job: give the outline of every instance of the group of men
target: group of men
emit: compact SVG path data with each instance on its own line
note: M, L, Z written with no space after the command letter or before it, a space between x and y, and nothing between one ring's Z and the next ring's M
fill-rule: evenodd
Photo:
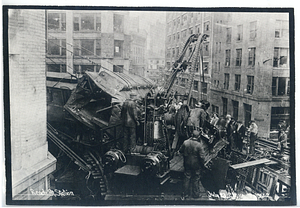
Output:
M190 109L185 105L183 103L176 113L175 107L171 107L169 112L165 114L165 118L171 125L170 118L174 117L175 134L172 146L172 149L183 155L184 161L184 178L182 200L190 196L194 198L200 198L200 176L204 168L205 159L208 153L207 149L208 147L205 135L208 129L213 126L217 129L221 137L227 139L229 144L226 148L226 152L230 154L230 153L233 148L242 152L243 146L243 142L247 130L249 133L250 140L249 144L250 148L249 154L254 154L254 145L257 138L258 128L254 120L250 122L249 128L245 128L243 124L239 121L236 121L229 115L220 118L215 112L212 117L207 112L210 105L209 101L203 100L196 104L194 109Z
M190 195L194 198L198 198L200 193L199 188L200 175L204 167L205 157L207 153L207 145L205 145L206 141L200 135L204 133L208 124L215 126L223 133L223 137L227 138L229 144L226 150L230 152L232 148L236 148L242 151L244 138L246 129L241 122L237 122L229 115L224 118L219 118L217 114L214 114L211 118L207 111L210 106L210 102L203 100L195 104L195 109L190 109L187 105L182 103L171 105L168 112L164 114L164 121L168 127L168 133L169 141L173 153L183 154L184 160L184 191L183 196ZM132 152L136 145L136 137L137 127L141 125L138 120L139 108L136 101L136 94L132 93L128 99L124 102L121 111L121 116L123 127L124 138L123 143L123 151L128 152ZM258 127L252 120L249 128L250 134L250 153L254 154L254 143L257 136ZM173 130L175 130L174 138L173 135Z

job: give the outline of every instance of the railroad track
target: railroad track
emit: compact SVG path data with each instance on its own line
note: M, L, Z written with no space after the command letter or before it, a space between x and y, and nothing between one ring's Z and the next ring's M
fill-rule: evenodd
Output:
M272 142L274 141L267 140L263 138L258 138L256 142L256 148L260 148L267 149L271 151L273 151L277 150L278 145L277 142ZM288 147L286 148L284 148L284 154L286 155L290 155L290 148Z
M54 128L49 124L47 124L47 138L51 141L63 152L77 165L81 168L78 169L87 172L87 174L85 178L86 182L86 187L90 192L89 196L93 199L98 199L103 200L107 192L107 184L105 176L103 170L103 166L101 163L100 157L98 153L94 153L90 150L86 150L83 152L74 150L68 145L64 143L62 138L65 137L64 134L60 134L60 132Z

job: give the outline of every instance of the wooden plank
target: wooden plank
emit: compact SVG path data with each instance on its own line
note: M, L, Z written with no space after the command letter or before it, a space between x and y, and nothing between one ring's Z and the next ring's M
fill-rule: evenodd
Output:
M115 171L115 174L130 175L134 176L138 176L139 175L141 171L140 172L140 167L138 166L128 165L126 165L121 168Z
M171 169L170 167L170 170L175 171L181 171L183 168L183 159L179 160L178 160L176 164L173 165Z
M263 159L261 159L247 162L233 165L229 166L234 169L238 169L252 166L263 164L270 162L270 160L269 160L265 158Z

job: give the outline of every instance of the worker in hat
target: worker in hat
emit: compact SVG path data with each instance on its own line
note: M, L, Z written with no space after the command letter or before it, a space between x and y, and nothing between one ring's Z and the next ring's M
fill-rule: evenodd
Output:
M201 180L200 182L201 174L205 167L204 165L207 154L207 148L208 150L207 144L200 135L200 131L194 130L191 138L184 141L178 152L183 155L184 161L184 173L183 190L181 199L184 200L189 197L198 198L200 197L200 188Z
M130 99L126 99L123 104L122 106L121 113L121 117L124 131L123 150L124 152L129 153L133 152L136 146L136 127L140 125L138 119L138 110L136 101L136 97L137 97L136 93L131 93L130 95Z

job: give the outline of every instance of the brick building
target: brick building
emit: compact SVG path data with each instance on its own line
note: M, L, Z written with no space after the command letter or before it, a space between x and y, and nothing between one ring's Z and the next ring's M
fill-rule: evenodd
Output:
M12 200L33 200L48 199L50 195L36 195L31 192L37 192L50 189L49 178L49 174L55 170L56 166L56 160L48 151L46 119L46 80L45 73L46 69L45 60L45 10L32 10L10 9L8 14L9 20L8 30L9 52L9 64L10 108L11 152L12 182Z
M231 114L236 120L241 120L247 127L250 120L255 120L259 127L259 136L264 137L269 137L269 133L274 129L280 120L286 120L289 124L289 116L290 102L289 95L290 91L289 40L289 21L287 13L230 13L226 12L204 13L187 12L183 13L168 13L167 18L167 31L166 52L167 56L166 60L167 66L171 66L182 47L181 44L188 38L187 34L198 33L206 33L210 35L209 42L203 44L202 48L204 65L204 82L195 77L193 96L199 99L206 99L211 102L211 111L216 112L221 115ZM183 88L187 82L188 74L184 73L178 80L178 89Z
M212 59L213 65L211 91L211 98L212 110L217 112L222 115L230 114L237 120L241 120L247 127L250 120L255 120L259 128L259 136L264 137L269 137L270 130L275 129L280 120L286 120L289 124L289 110L290 102L289 95L290 91L289 56L289 23L288 14L268 13L215 13L214 17L213 44Z
M125 11L99 11L83 10L77 11L47 10L47 57L46 61L47 65L47 77L68 77L67 72L79 76L87 70L98 72L101 66L116 72L133 73L144 74L139 71L145 64L145 49L146 45L145 40L146 36L136 33L132 33L132 30L139 30L133 24L135 20Z

